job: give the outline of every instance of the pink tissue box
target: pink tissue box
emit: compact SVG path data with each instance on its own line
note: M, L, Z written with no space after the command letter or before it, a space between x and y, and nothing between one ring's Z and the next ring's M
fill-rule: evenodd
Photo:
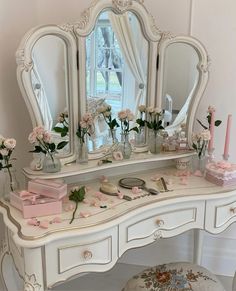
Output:
M57 199L61 199L65 196L67 195L67 184L64 183L57 180L50 180L36 179L28 182L28 191L34 193L49 197Z
M34 193L29 193L30 195L21 197L21 194L17 192L11 192L10 195L10 201L11 205L20 210L23 212L23 217L26 218L30 218L34 217L52 215L56 214L60 214L62 211L62 201L47 197L45 197L33 194Z

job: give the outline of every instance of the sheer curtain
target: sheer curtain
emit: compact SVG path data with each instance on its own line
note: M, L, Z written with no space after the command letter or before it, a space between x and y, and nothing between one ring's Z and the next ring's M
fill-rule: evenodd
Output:
M46 97L44 89L41 83L41 81L36 69L35 66L34 67L32 70L31 75L33 90L39 106L42 116L44 124L45 129L49 131L52 131L53 121L50 109L47 98Z
M136 97L135 112L137 111L138 106L141 102L145 102L144 98L146 90L146 78L144 69L141 60L141 53L138 48L135 39L131 24L130 25L129 16L127 12L122 15L117 15L109 11L109 17L112 27L120 46L123 55L136 81L139 85L138 89L138 93Z

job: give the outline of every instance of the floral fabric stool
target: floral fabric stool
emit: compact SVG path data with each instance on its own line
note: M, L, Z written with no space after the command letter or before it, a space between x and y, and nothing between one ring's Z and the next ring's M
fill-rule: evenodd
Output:
M125 287L122 291L187 291L226 291L222 285L215 275L210 272L206 269L200 266L189 263L171 263L169 264L159 265L155 267L149 268L134 276L127 283Z

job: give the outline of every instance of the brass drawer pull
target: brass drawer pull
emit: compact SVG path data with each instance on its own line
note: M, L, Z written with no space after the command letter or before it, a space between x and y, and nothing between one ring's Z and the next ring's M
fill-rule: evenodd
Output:
M87 250L85 252L84 250L83 257L85 260L90 260L93 256L92 252Z
M233 212L231 213L236 214L236 207L232 208L234 207L230 208L230 212Z
M159 218L156 222L156 224L160 227L164 225L164 221L160 219Z

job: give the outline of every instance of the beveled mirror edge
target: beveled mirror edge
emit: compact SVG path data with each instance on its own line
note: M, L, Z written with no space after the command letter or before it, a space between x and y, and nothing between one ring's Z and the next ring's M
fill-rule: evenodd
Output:
M21 42L16 52L17 72L17 80L24 100L30 115L33 127L43 125L43 119L33 92L31 82L31 71L34 65L32 57L32 50L36 42L41 38L47 35L52 35L57 36L65 41L68 51L68 60L67 64L70 77L68 82L69 88L69 105L70 131L69 135L70 145L70 152L66 155L60 157L62 164L65 164L74 161L76 158L76 140L74 135L78 122L78 91L77 68L77 48L76 39L72 31L64 31L60 26L54 25L46 25L42 26L36 27L26 33Z
M196 112L207 85L209 77L210 58L204 45L197 39L191 36L187 36L183 35L174 36L168 32L163 34L159 44L159 70L157 84L157 93L156 106L161 107L162 98L163 90L164 66L165 52L168 46L175 43L182 43L187 44L194 48L197 53L199 57L199 62L197 67L199 74L198 82L194 91L193 98L191 99L188 111L189 113L187 117L187 123L186 121L188 143L191 149L192 147L192 135Z

